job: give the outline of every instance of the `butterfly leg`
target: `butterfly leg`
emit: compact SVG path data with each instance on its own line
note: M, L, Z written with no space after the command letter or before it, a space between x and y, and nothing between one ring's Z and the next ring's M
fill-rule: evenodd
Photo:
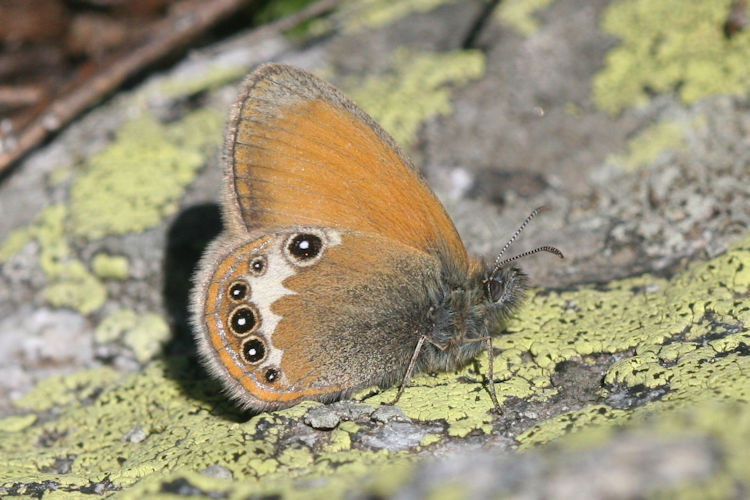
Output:
M476 342L483 341L487 343L488 361L488 374L487 372L488 387L492 401L494 405L496 413L502 413L496 394L494 382L494 359L492 341L492 337L490 336L463 340L466 342Z
M428 341L441 350L445 350L448 346L434 342L425 335L421 335L416 346L407 368L404 378L395 398L391 401L384 404L391 405L395 405L399 400L410 381L416 361L425 341ZM497 413L501 413L500 405L497 399L494 381L494 361L492 341L491 336L487 336L473 339L466 339L465 342L476 342L483 341L487 343L487 348L489 361L488 368L488 386L491 398Z
M416 361L424 343L428 339L426 335L422 334L419 339L409 363L407 370L397 393L396 397L390 402L384 403L391 406L396 404L402 395L406 387L409 384Z
M428 341L442 351L448 348L450 344L440 344L434 341L427 336L427 335L422 334L419 339L412 356L406 372L404 378L397 394L393 401L384 404L391 405L395 405L398 401L406 388L409 384L417 358L425 341Z
M501 413L500 405L497 399L495 387L494 382L494 368L493 364L494 358L494 353L492 343L492 337L487 335L486 339L488 356L488 386L491 398L493 402L495 409L496 413Z

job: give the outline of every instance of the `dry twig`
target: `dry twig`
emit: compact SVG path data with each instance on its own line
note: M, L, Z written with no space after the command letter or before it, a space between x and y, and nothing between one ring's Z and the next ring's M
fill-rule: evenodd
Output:
M37 145L85 111L113 92L128 78L165 57L176 50L186 46L199 35L247 4L252 0L213 0L209 2L197 0L181 6L154 26L151 32L155 35L135 49L113 57L101 65L92 76L87 75L72 83L47 107L30 118L27 124L16 132L9 120L0 121L0 176L15 162ZM342 0L321 0L297 13L260 27L252 33L252 37L260 37L290 29L302 22L322 15L332 10Z

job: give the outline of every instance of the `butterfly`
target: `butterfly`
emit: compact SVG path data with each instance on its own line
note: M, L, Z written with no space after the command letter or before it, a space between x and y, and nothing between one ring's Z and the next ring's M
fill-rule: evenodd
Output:
M304 400L333 401L371 384L386 387L402 381L395 404L414 372L458 369L486 348L492 354L492 336L500 332L504 320L518 307L527 286L527 276L513 263L516 259L542 250L563 256L556 248L544 246L505 260L501 256L538 210L531 213L491 265L470 256L442 204L404 152L376 122L333 86L302 70L282 64L266 64L246 78L229 117L224 146L223 232L210 244L200 262L191 296L192 321L200 357L242 408L260 411L292 406ZM491 356L487 383L495 408L499 408L494 388Z

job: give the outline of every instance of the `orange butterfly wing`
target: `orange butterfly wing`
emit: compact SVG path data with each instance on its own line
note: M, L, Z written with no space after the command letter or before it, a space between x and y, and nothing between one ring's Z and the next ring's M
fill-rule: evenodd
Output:
M468 258L465 248L452 222L437 198L416 169L389 135L365 113L335 88L304 71L284 65L272 64L260 68L246 80L231 117L225 146L227 222L232 230L252 232L257 229L284 228L302 225L338 228L376 234L429 253L447 252L457 265L466 267Z

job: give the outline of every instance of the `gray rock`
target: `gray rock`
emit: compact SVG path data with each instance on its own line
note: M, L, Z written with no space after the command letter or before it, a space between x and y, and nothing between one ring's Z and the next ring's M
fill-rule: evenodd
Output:
M398 499L425 498L430 492L439 491L444 487L458 488L463 498L500 498L533 499L549 498L582 500L603 498L620 499L645 497L646 493L687 483L695 483L707 478L717 469L721 460L711 440L700 436L686 436L668 439L654 435L639 435L631 433L619 437L604 446L585 450L546 450L524 454L511 454L496 448L458 452L434 461L422 462L414 475L392 498Z
M311 409L304 415L303 420L305 424L315 429L324 430L329 430L337 427L341 420L340 417L334 409L329 406L323 405Z
M233 475L231 471L225 467L219 464L215 464L210 466L203 470L203 474L206 476L221 479L229 480L233 479Z
M374 407L349 400L344 400L329 405L330 408L337 413L342 420L354 421L369 417L374 412Z
M387 423L392 421L397 422L405 422L410 423L411 421L398 406L382 405L373 412L370 416L372 420L383 423Z
M362 441L366 446L376 449L386 449L392 451L404 450L418 446L424 436L428 433L428 429L424 427L409 423L401 422L390 422L385 425L376 435L366 435L362 437Z
M139 443L145 440L148 436L142 429L141 425L137 425L129 431L122 437L121 441L127 441L133 443Z

